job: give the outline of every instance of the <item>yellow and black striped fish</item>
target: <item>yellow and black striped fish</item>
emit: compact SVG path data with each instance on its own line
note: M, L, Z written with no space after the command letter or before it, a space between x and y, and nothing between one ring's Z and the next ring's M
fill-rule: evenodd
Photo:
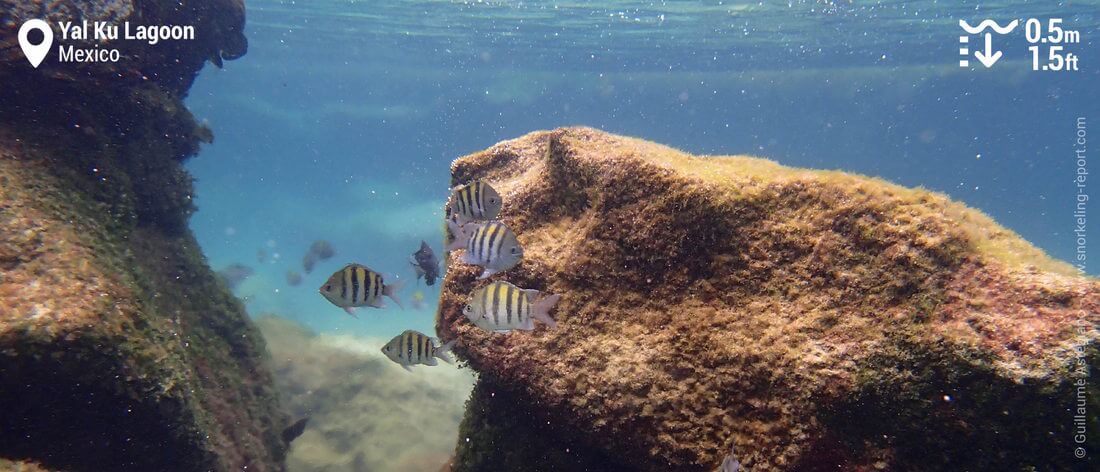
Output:
M351 263L332 274L320 288L320 293L333 304L344 309L350 315L355 316L354 312L356 307L367 306L378 308L384 308L383 296L389 297L401 308L401 303L395 294L403 283L385 284L382 275L360 264Z
M533 319L537 319L552 329L556 327L556 322L549 316L549 312L561 298L560 294L544 295L537 290L523 289L504 281L496 281L472 292L469 300L462 313L476 325L486 330L500 332L509 332L513 330L534 330Z
M454 363L449 353L455 342L453 340L441 346L437 346L437 340L417 331L407 330L389 341L381 350L384 355L407 370L412 371L408 366L420 364L434 366L438 364L436 357L448 363Z
M446 250L466 249L460 260L465 264L478 265L486 268L478 279L484 279L496 273L510 269L520 262L523 256L523 250L515 234L503 223L496 221L492 221L480 224L470 223L461 226L455 222L448 220L448 225L455 238Z
M450 214L457 217L459 224L463 224L470 221L482 221L496 219L502 207L502 199L498 192L487 183L480 180L473 180L467 184L453 188L449 203Z

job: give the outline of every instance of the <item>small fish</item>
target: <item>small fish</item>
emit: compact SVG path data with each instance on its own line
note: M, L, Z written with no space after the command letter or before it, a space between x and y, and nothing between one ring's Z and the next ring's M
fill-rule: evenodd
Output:
M330 242L323 240L316 240L310 245L309 253L314 254L318 260L323 261L335 256L335 250Z
M228 287L232 290L249 277L255 272L251 267L238 263L234 263L219 271L217 273L226 283Z
M411 372L410 366L419 364L433 366L438 365L436 357L450 364L454 362L449 353L455 342L453 340L441 346L437 346L438 340L416 331L406 330L388 342L381 350L388 358L402 366L406 370Z
M561 298L560 294L544 295L537 290L523 289L504 281L498 281L489 284L471 293L470 300L463 309L463 314L477 326L489 331L502 332L509 332L513 330L534 330L533 319L537 319L552 329L556 327L556 322L549 316L549 312Z
M464 223L477 220L482 221L495 219L502 208L502 199L498 192L487 183L480 180L473 180L467 184L453 188L448 206L451 210L451 214L456 215L460 223Z
M311 417L306 416L300 419L284 429L281 434L284 443L288 445L303 433L306 426Z
M193 134L199 141L208 144L212 144L214 140L214 134L209 124L208 120L204 119L195 129Z
M329 301L335 305L342 308L350 315L355 317L355 307L368 306L378 308L384 308L383 296L389 297L401 308L401 303L396 294L402 283L390 284L385 284L382 275L362 265L351 263L332 274L320 288L319 292Z
M312 252L307 252L303 257L302 264L304 272L307 274L311 273L315 266L318 260L317 255Z
M297 272L289 269L286 273L286 281L288 285L292 286L296 286L300 285L303 279L302 275Z
M434 284L439 275L439 262L430 246L423 240L420 247L421 248L410 257L409 261L415 270L418 282L421 277L425 278L425 283L430 286Z
M267 252L262 249L258 249L256 254L257 262L261 264L265 263L267 260Z
M719 468L716 472L739 472L741 464L735 457L733 447L730 452L724 459Z
M456 222L448 220L448 226L455 238L446 250L466 249L460 260L466 264L477 265L486 268L478 279L484 279L496 273L506 271L519 263L523 255L523 250L516 236L505 224L495 221L478 224L472 224L460 225Z
M417 290L411 297L411 304L412 308L418 310L422 309L424 305L425 295L421 290Z

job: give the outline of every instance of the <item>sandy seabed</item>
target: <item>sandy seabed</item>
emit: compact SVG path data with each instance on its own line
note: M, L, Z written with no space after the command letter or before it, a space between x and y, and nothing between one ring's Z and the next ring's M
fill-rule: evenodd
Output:
M294 418L312 417L303 434L292 443L287 460L289 470L296 472L315 471L364 471L368 470L411 471L439 470L453 454L465 403L474 383L473 371L447 365L414 367L411 374L383 356L379 350L388 339L314 333L292 321L274 316L261 316L257 322L267 341L276 383L284 406Z

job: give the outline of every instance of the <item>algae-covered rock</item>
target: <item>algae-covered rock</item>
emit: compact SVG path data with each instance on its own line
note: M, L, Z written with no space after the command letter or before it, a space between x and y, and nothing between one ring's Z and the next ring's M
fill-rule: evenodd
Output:
M1100 283L1050 258L986 216L934 192L899 187L880 180L842 173L787 168L766 160L747 157L694 157L667 147L583 128L534 133L459 159L452 166L452 184L485 178L505 197L501 218L517 233L524 248L524 262L498 277L521 286L564 295L553 314L559 329L491 335L470 324L461 313L468 293L480 285L477 268L461 264L452 252L442 295L437 329L445 340L459 339L455 352L487 381L514 392L508 409L475 394L469 407L484 419L498 414L556 426L539 441L516 441L495 450L502 460L519 448L599 451L604 467L646 470L715 470L732 447L747 470L1072 470L1096 463L1074 458L1075 446L1100 452L1100 435L1089 434L1085 444L1075 444L1077 398L1089 399L1081 427L1096 431L1099 393L1095 382L1077 389L1082 370L1097 359ZM465 422L454 470L475 470L493 444L463 445L463 438L500 438L478 421ZM551 470L534 460L521 470Z
M111 213L112 206L87 196L47 156L62 156L42 146L32 148L0 127L0 406L0 457L32 459L46 466L66 470L240 470L282 470L283 446L277 435L287 419L279 412L265 358L263 341L238 303L207 266L190 232L166 231L153 223L128 225Z
M181 165L211 133L186 110L181 100L198 70L216 48L219 58L243 53L243 5L237 0L199 1L0 2L0 169L0 406L0 458L13 467L39 467L51 470L196 470L284 471L285 447L279 433L289 422L278 406L262 340L240 305L208 267L186 223L193 208L191 178ZM118 44L125 57L117 64L50 64L33 70L13 45L18 25L30 17L45 18L56 25L60 20L192 24L202 33L200 40L157 45Z

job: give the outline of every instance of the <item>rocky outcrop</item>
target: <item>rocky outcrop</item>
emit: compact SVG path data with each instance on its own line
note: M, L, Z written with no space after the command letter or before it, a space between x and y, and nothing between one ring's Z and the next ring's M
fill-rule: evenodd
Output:
M1082 367L1097 360L1100 284L1053 260L988 217L936 193L849 174L788 168L752 157L694 157L663 146L581 127L529 134L454 161L452 184L486 178L505 198L501 218L515 230L526 251L522 264L498 277L518 285L564 295L554 313L559 328L499 335L472 326L461 313L468 293L481 284L476 268L463 265L450 253L437 327L443 340L459 339L455 352L481 375L461 436L483 444L460 444L454 470L476 470L480 464L527 459L529 470L540 470L537 451L571 451L608 469L665 470L714 470L732 447L747 470L1079 470L1095 463L1073 457L1076 401ZM1097 382L1084 386L1088 430L1097 428ZM503 389L510 399L504 407L484 396L485 390ZM1089 435L1085 448L1100 451L1100 435Z
M217 49L220 58L244 53L243 6L237 0L197 2L7 2L0 10L0 42L0 268L0 458L56 470L284 470L285 445L278 434L288 421L278 408L262 339L241 306L211 272L186 224L193 207L191 179L181 165L210 134L184 107L181 99L201 65ZM16 29L28 16L58 20L104 19L193 24L200 30L200 40L153 46L119 44L126 54L118 64L78 65L45 63L34 71L12 46Z

